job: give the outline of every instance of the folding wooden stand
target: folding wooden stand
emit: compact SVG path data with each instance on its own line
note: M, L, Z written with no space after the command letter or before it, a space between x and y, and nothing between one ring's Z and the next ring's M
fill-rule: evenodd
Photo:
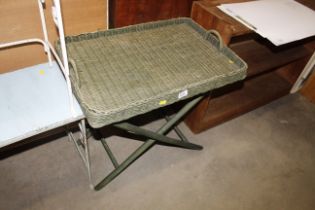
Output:
M165 124L156 132L149 131L128 123L124 123L114 124L114 126L118 128L132 133L141 136L148 138L145 143L144 143L131 154L126 160L119 164L108 146L104 138L101 139L102 143L112 162L115 168L112 172L108 175L99 183L95 186L94 190L99 190L113 180L117 176L122 172L134 161L141 156L148 150L157 142L165 143L171 145L194 150L201 150L202 146L188 142L186 138L182 138L179 134L180 140L171 138L166 136L165 135L173 129L175 129L176 125L182 118L185 114L191 110L203 97L198 97L185 105L180 111ZM179 131L178 128L175 130Z

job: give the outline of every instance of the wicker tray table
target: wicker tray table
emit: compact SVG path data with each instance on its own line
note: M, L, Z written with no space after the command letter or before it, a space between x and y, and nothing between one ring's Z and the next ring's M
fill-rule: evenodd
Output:
M211 90L242 79L246 76L247 65L227 47L223 46L219 36L214 32L205 30L188 18L181 18L169 20L142 24L116 29L72 36L65 38L70 65L70 77L74 91L89 123L94 128L99 128L110 124L127 131L148 138L145 142L129 156L126 160L119 164L103 137L101 141L113 164L115 169L93 188L98 190L106 185L123 171L134 161L150 148L157 141L189 149L201 150L201 146L189 142L176 126L180 119L201 100L202 94ZM157 132L152 132L123 121L132 117L163 107L181 100L197 96L187 104ZM171 129L175 129L182 141L165 136ZM57 50L61 47L57 44Z

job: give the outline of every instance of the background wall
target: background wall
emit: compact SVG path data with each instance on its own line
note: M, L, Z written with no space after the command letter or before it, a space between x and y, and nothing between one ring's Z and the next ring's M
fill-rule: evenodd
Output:
M0 42L7 42L36 37L42 38L41 26L37 0L0 0ZM64 19L65 31L67 35L79 34L85 32L106 29L107 17L107 5L106 0L61 0L62 4L62 10ZM2 50L0 50L0 73L11 71L28 66L34 65L40 63L46 62L47 58L41 45L36 44L26 46L18 47ZM52 0L46 0L46 10L45 12L50 41L53 43L57 38L57 31L52 20L51 10Z

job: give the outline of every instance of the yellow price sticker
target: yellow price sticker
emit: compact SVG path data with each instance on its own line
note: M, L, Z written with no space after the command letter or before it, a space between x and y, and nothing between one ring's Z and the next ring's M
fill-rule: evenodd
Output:
M163 105L167 104L167 100L161 100L159 103L159 105Z

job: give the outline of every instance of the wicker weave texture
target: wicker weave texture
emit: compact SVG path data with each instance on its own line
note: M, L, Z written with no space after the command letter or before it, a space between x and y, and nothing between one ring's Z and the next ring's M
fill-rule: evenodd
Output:
M246 76L247 65L230 50L225 47L219 50L219 40L205 31L190 19L186 18L168 20L136 25L123 28L79 35L66 38L67 50L71 63L70 74L75 92L91 127L97 128L135 116L211 90L242 79Z

